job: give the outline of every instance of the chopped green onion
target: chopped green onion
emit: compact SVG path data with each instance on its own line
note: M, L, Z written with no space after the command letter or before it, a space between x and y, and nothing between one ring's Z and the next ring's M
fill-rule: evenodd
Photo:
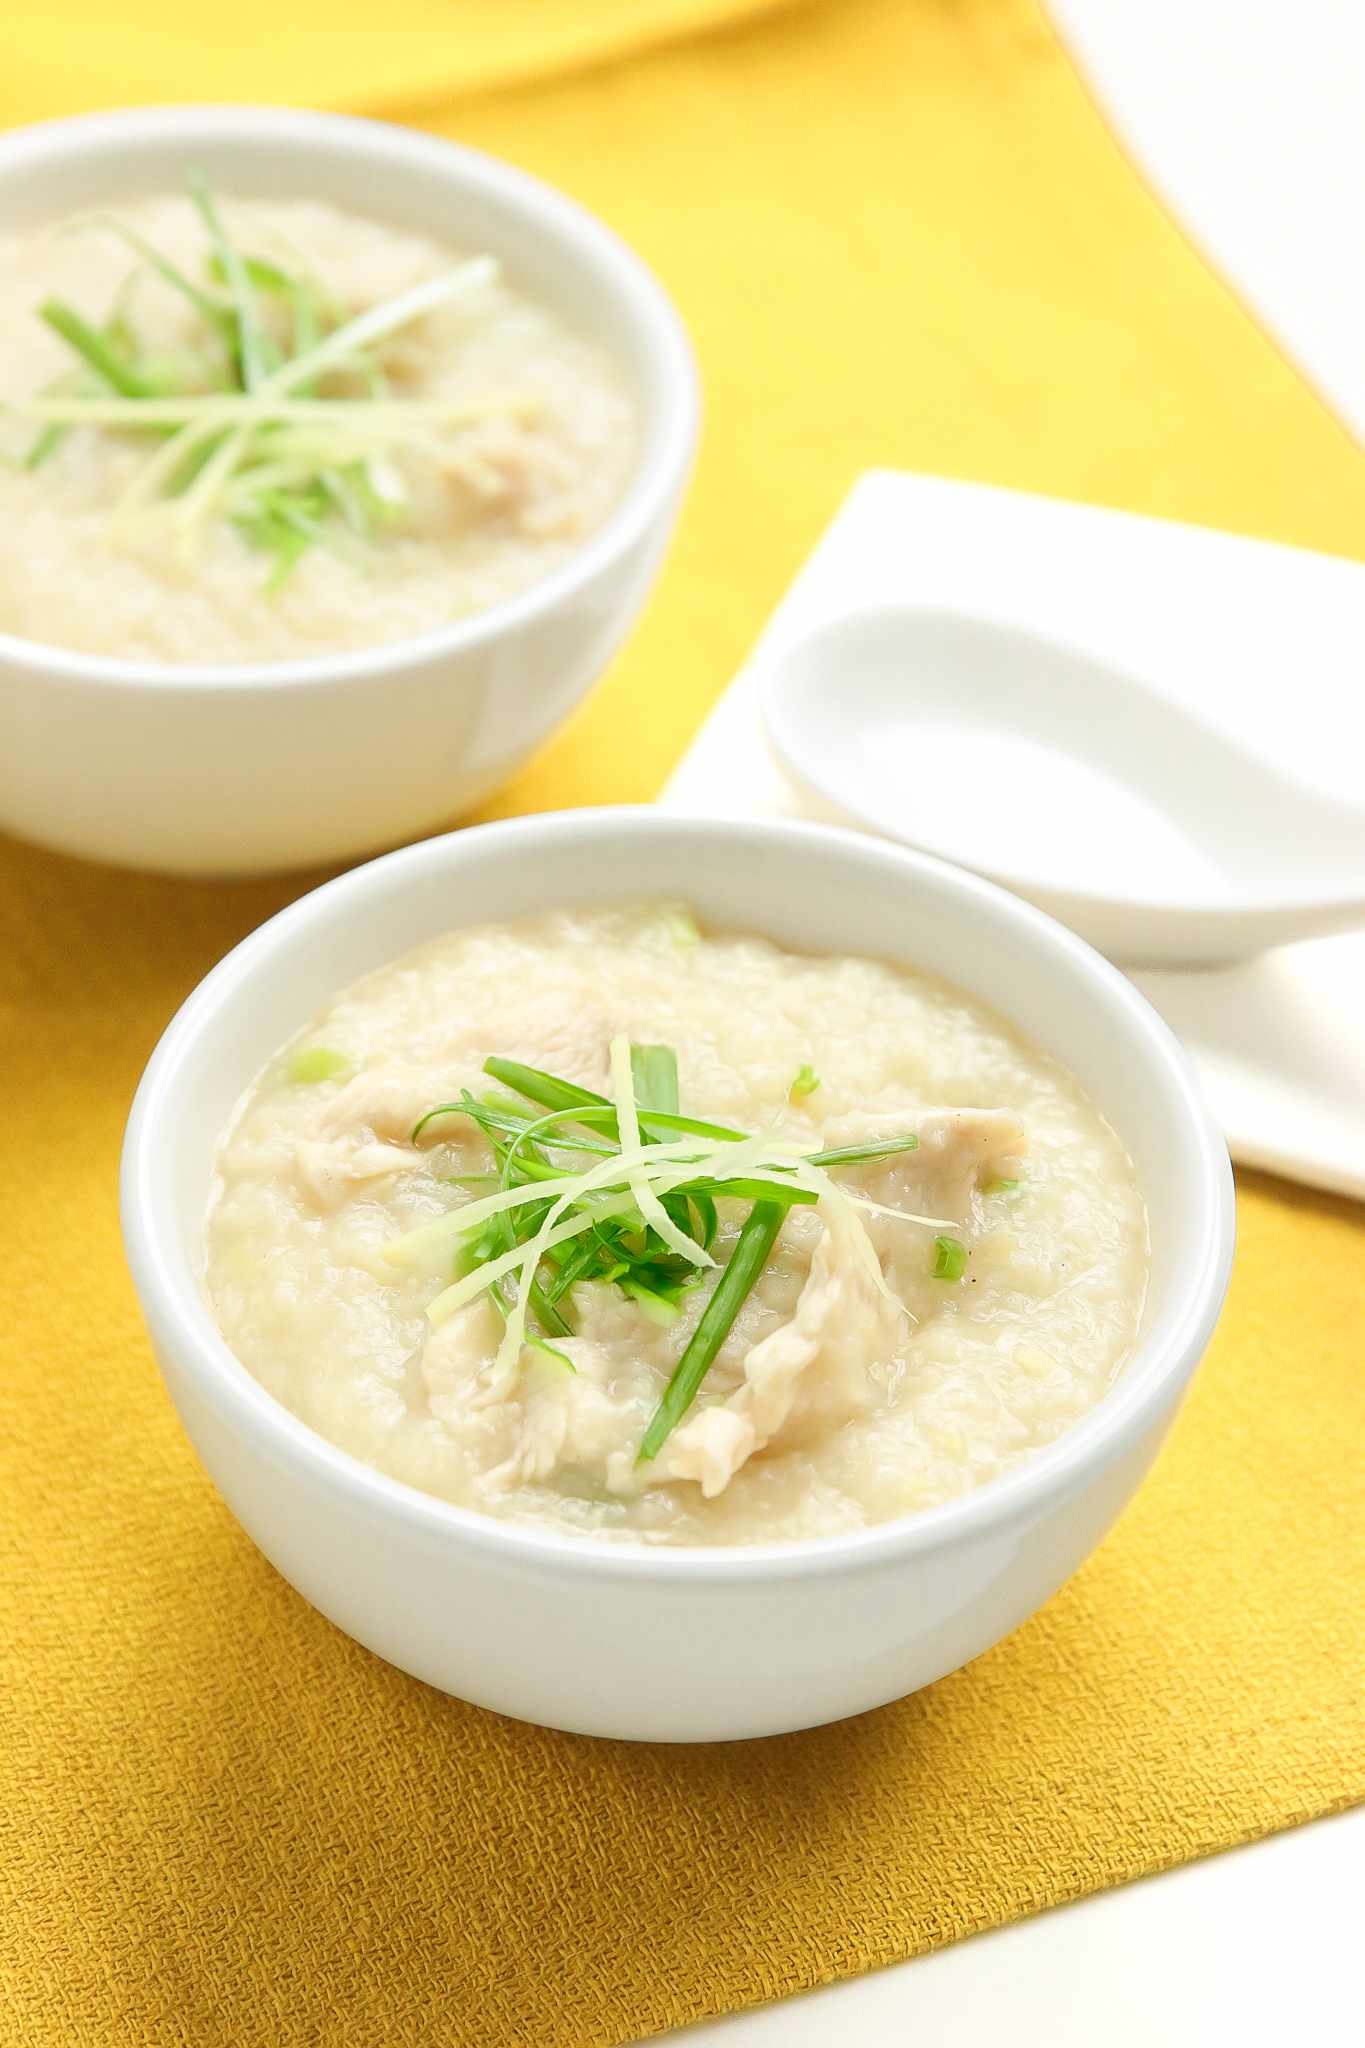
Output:
M802 1063L789 1088L789 1096L798 1099L803 1098L815 1092L821 1085L820 1077L809 1063Z
M646 1224L675 1253L703 1268L717 1263L669 1213L643 1164L635 1157L647 1139L641 1131L635 1093L631 1043L626 1033L614 1036L609 1047L612 1090L622 1148L624 1178ZM633 1163L624 1164L628 1156Z
M822 1168L858 1163L918 1149L919 1141L917 1134L910 1133L839 1148L810 1155L809 1163Z
M808 1206L818 1204L819 1196L815 1190L795 1185L787 1186L775 1178L771 1180L750 1176L707 1178L694 1183L684 1183L674 1188L673 1193L691 1195L703 1193L709 1198L737 1199L754 1201L780 1199L786 1206Z
M939 1280L954 1281L960 1279L965 1269L968 1255L965 1246L957 1239L944 1235L937 1235L934 1240L935 1255L932 1270L932 1277Z
M285 297L292 297L298 281L278 266L265 259L248 255L241 257L241 266L251 285L257 290ZM209 271L216 281L225 285L229 282L227 268L219 251L215 249L208 261Z
M270 338L260 322L252 279L240 254L223 225L212 193L203 175L195 173L189 180L191 197L205 223L221 273L232 300L230 315L234 325L238 367L242 389L252 391L263 382L272 368Z
M286 1070L286 1080L293 1085L311 1085L339 1077L350 1071L351 1061L344 1053L324 1045L302 1046L290 1054Z
M418 1120L410 1134L410 1142L415 1143L429 1124L436 1118L454 1114L466 1115L479 1126L490 1139L495 1135L517 1137L529 1131L541 1120L528 1118L523 1112L508 1112L489 1102L480 1102L467 1093L460 1101L437 1105ZM549 1140L556 1149L589 1153L608 1158L617 1150L616 1145L586 1137L580 1133L564 1131ZM556 1177L560 1169L537 1165L531 1158L524 1158L521 1165L534 1177ZM556 1115L582 1121L585 1117L577 1111L558 1111ZM614 1123L614 1111L609 1117Z
M662 1132L666 1135L693 1136L720 1141L744 1142L748 1134L736 1128L661 1110L648 1110L641 1118L642 1126L647 1127L653 1132Z
M561 1309L546 1295L536 1272L532 1271L524 1276L529 1306L544 1330L556 1335L567 1335L573 1333L574 1325L570 1304ZM493 1228L499 1247L505 1250L512 1249L519 1241L511 1215L504 1211L494 1219ZM513 1177L517 1167L517 1155L528 1134L523 1132L502 1154L501 1186L506 1189L514 1184ZM539 1220L528 1216L523 1220L522 1229L539 1228ZM492 1290L501 1307L501 1284Z
M105 336L92 327L76 310L63 301L50 297L39 307L39 315L100 377L125 399L146 399L156 396L156 387L129 364Z
M282 588L298 561L321 536L316 523L308 520L302 512L291 508L263 508L257 512L239 517L236 523L250 543L274 555L274 565L265 585L266 594L272 595Z
M54 423L43 428L30 445L24 457L22 466L27 470L36 470L55 453L70 431L69 427Z
M523 1248L519 1245L515 1252L502 1254L452 1283L427 1306L427 1317L434 1327L438 1326L466 1302L488 1289L507 1272L513 1271L524 1262ZM577 1215L556 1226L545 1246L547 1250L592 1228L593 1220L590 1215Z
M698 1286L718 1232L718 1201L745 1200L753 1206L648 1431L639 1457L646 1463L688 1407L756 1278L788 1210L834 1193L817 1178L825 1163L842 1164L905 1152L919 1143L913 1132L809 1156L791 1137L759 1136L678 1113L677 1058L668 1046L634 1044L622 1033L611 1042L613 1099L520 1062L489 1056L483 1070L510 1093L480 1100L468 1092L428 1110L412 1127L414 1143L441 1116L464 1115L483 1133L497 1164L497 1191L429 1220L384 1249L391 1263L420 1270L460 1237L464 1238L454 1280L426 1309L434 1326L484 1289L491 1292L505 1321L498 1367L513 1370L521 1345L573 1328L569 1293L579 1282L612 1283L660 1326L676 1321L684 1292ZM850 1192L841 1195L845 1204L932 1227L947 1227L942 1218L908 1216ZM567 1168L558 1160L565 1153L588 1153L586 1164Z
M554 1263L555 1258L559 1259L558 1267L546 1291L547 1298L552 1304L558 1302L576 1282L589 1277L599 1279L615 1277L614 1273L608 1275L603 1269L604 1256L609 1257L600 1238L594 1236L586 1241L575 1244L563 1255L553 1255L547 1263ZM620 1271L628 1271L628 1266L621 1264Z
M693 1233L707 1250L711 1248L718 1230L718 1216L712 1190L688 1189L684 1187L674 1190L674 1194L682 1197L696 1226Z
M233 523L246 541L273 559L264 590L278 592L304 553L343 526L370 540L406 514L410 496L393 456L437 427L459 430L491 415L533 412L534 395L432 400L393 398L379 351L388 339L440 307L486 287L498 271L490 257L469 259L346 318L313 279L241 250L229 234L207 181L195 173L188 184L210 245L206 288L139 232L110 216L94 217L195 310L204 328L193 344L169 353L140 346L131 314L131 283L147 273L130 269L102 327L64 301L50 298L38 312L100 383L96 390L55 387L28 400L10 400L5 409L32 421L37 431L23 462L30 471L43 466L73 425L154 434L163 444L133 475L114 509L114 523L157 501L176 500L169 527L183 553L211 516ZM360 393L318 396L330 374L348 377ZM267 298L287 314L287 342L261 308Z
M980 1190L983 1195L994 1195L1017 1190L1021 1184L1017 1178L996 1177L984 1184Z
M616 1111L606 1097L531 1067L495 1056L484 1060L484 1072L528 1098L549 1108L566 1109L576 1107L607 1114L582 1119L616 1137ZM746 1134L735 1129L661 1110L645 1109L640 1119L642 1132L649 1137L659 1132L742 1141Z
M526 1330L523 1334L523 1342L526 1347L553 1361L562 1369L576 1376L576 1367L566 1354L533 1332ZM499 1286L495 1285L489 1289L489 1297L505 1325L510 1312L500 1293Z
M676 1056L670 1047L663 1045L644 1045L631 1043L630 1058L636 1104L643 1110L654 1110L676 1114L679 1108L678 1077Z
M197 310L207 323L226 339L231 337L234 325L233 310L197 284L138 231L128 227L115 217L102 215L76 222L76 226L100 226L114 234L146 261L170 287L179 293ZM222 279L221 266L216 273Z
M677 1304L638 1281L630 1278L622 1278L618 1282L621 1291L639 1305L648 1319L661 1327L667 1327L677 1320L681 1312Z
M483 1071L517 1093L550 1109L565 1109L575 1107L611 1108L606 1098L582 1087L518 1062L492 1056L483 1061Z
M646 1430L636 1459L637 1464L651 1462L692 1404L706 1374L766 1264L786 1216L786 1205L775 1202L758 1202L750 1212L704 1312L669 1381L662 1398Z

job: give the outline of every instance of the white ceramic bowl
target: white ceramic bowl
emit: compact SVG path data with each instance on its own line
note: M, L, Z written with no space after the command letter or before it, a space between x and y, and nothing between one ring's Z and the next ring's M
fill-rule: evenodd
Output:
M215 969L181 1009L151 1060L132 1111L123 1162L123 1221L131 1268L168 1386L203 1462L246 1529L286 1578L340 1627L401 1668L468 1701L572 1731L638 1739L714 1739L764 1735L840 1718L913 1691L986 1649L1046 1600L1097 1544L1149 1466L1215 1324L1227 1282L1234 1230L1230 1162L1176 1041L1133 986L1068 931L993 885L925 856L821 825L700 822L648 811L612 810L541 817L469 830L396 852L315 891L265 925ZM365 1467L296 1420L238 1363L219 1334L201 1289L201 1230L216 1139L237 1097L268 1057L342 985L454 925L519 916L547 905L614 902L624 896L686 898L710 924L759 931L794 949L868 953L928 969L1001 1008L1024 1034L1070 1066L1134 1156L1152 1223L1153 1273L1137 1351L1110 1393L1071 1430L1021 1468L957 1503L840 1538L734 1549L626 1548L499 1522L435 1500Z
M368 121L272 108L162 108L101 114L19 130L0 138L0 229L11 229L180 184L191 163L231 194L307 194L500 257L509 276L612 353L637 392L642 419L641 452L622 500L600 529L564 564L512 599L422 638L304 660L214 667L142 663L73 652L0 633L0 826L66 851L124 864L198 875L260 872L348 857L429 830L474 805L508 778L587 692L632 625L664 553L690 465L697 427L697 381L687 340L669 300L642 262L589 213L518 170L445 142Z

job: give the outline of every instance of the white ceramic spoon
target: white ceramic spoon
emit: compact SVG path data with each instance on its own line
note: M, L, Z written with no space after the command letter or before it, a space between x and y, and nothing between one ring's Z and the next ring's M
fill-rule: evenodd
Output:
M848 613L775 654L761 679L767 734L782 767L824 812L936 853L988 875L1061 918L1113 958L1167 964L1236 959L1297 938L1344 930L1365 921L1365 810L1315 792L1119 669L1059 642L978 616L919 608L889 608ZM1294 716L1293 679L1286 679L1286 718Z

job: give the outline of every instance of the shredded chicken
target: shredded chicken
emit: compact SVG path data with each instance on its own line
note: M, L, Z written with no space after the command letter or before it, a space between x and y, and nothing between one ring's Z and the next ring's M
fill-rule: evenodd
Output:
M364 1127L381 1138L406 1140L418 1118L443 1097L432 1093L433 1076L427 1068L380 1067L367 1069L355 1075L336 1092L322 1114L321 1124L324 1131L345 1134Z
M412 1167L415 1155L408 1149L375 1140L353 1145L344 1141L302 1140L295 1149L295 1170L300 1181L322 1208L334 1210L353 1193L358 1185Z
M720 1493L751 1455L780 1439L790 1446L809 1433L819 1435L867 1408L875 1393L870 1367L891 1350L902 1311L889 1298L866 1234L842 1204L831 1204L792 1320L753 1346L744 1362L742 1385L726 1400L697 1411L676 1430L652 1470L652 1479L695 1479L708 1499Z
M1027 1147L1026 1133L1018 1118L1008 1111L963 1108L936 1110L923 1117L916 1126L920 1142L918 1153L908 1155L918 1171L932 1173L936 1213L964 1215L976 1186L1017 1166Z
M612 1021L602 1004L589 995L566 996L563 990L552 989L509 1000L500 1020L499 1052L603 1093L609 1084L609 1046L613 1033Z
M583 1471L618 1496L631 1497L661 1482L694 1482L707 1499L720 1495L750 1458L770 1447L786 1451L821 1439L870 1407L878 1397L878 1370L895 1352L904 1309L886 1287L874 1247L855 1210L831 1200L819 1209L820 1231L792 1318L748 1348L732 1391L695 1407L648 1468L636 1466L636 1448L648 1414L638 1395L612 1395L611 1344L629 1340L635 1310L611 1297L615 1310L604 1322L602 1304L587 1319L594 1335L558 1340L576 1368L572 1374L544 1361L524 1361L520 1372L506 1380L490 1368L497 1333L486 1301L457 1313L429 1338L423 1362L435 1412L458 1422L477 1410L482 1430L494 1430L500 1454L486 1476L500 1490L544 1480L568 1466ZM1004 1112L946 1108L928 1113L918 1122L919 1148L896 1162L938 1214L965 1215L973 1188L1019 1158L1027 1141L1018 1119Z

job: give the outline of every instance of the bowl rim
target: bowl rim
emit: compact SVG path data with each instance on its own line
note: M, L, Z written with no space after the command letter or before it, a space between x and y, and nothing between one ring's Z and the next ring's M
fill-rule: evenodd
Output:
M306 893L241 940L198 984L168 1025L145 1069L128 1118L120 1177L123 1236L135 1288L154 1337L226 1415L230 1426L266 1442L277 1463L324 1483L354 1506L461 1549L589 1580L639 1578L699 1583L815 1576L901 1560L1007 1530L1108 1467L1176 1400L1206 1347L1222 1308L1231 1265L1235 1215L1230 1159L1185 1052L1141 992L1076 934L996 885L936 857L835 826L801 821L694 819L643 805L542 813L463 829L381 856ZM218 1329L197 1278L176 1245L175 1217L159 1213L152 1179L154 1160L164 1151L162 1113L180 1067L204 1026L313 921L340 911L351 897L418 886L451 855L516 844L566 844L606 828L631 833L675 833L681 827L752 854L783 840L813 849L854 846L908 883L947 884L969 915L975 905L1011 916L1044 950L1089 978L1097 995L1143 1045L1170 1091L1172 1129L1182 1133L1202 1227L1187 1249L1168 1331L1151 1361L1152 1340L1140 1341L1119 1378L1092 1408L1017 1468L955 1500L836 1536L732 1546L634 1544L566 1534L495 1518L441 1499L370 1467L296 1418L237 1358Z
M585 273L605 279L658 379L653 422L646 426L625 490L604 521L566 560L519 592L450 625L375 646L273 661L204 663L148 661L91 653L0 631L0 662L89 684L205 690L330 686L374 680L475 650L554 611L630 555L682 488L690 469L700 420L700 383L695 357L681 317L660 280L630 245L580 202L518 167L467 145L372 118L261 103L235 102L122 108L38 122L0 134L0 189L9 178L41 179L44 169L73 156L100 157L113 151L135 160L142 146L161 146L183 134L186 149L247 140L268 152L273 141L367 157L396 171L419 170L532 213L574 252Z

